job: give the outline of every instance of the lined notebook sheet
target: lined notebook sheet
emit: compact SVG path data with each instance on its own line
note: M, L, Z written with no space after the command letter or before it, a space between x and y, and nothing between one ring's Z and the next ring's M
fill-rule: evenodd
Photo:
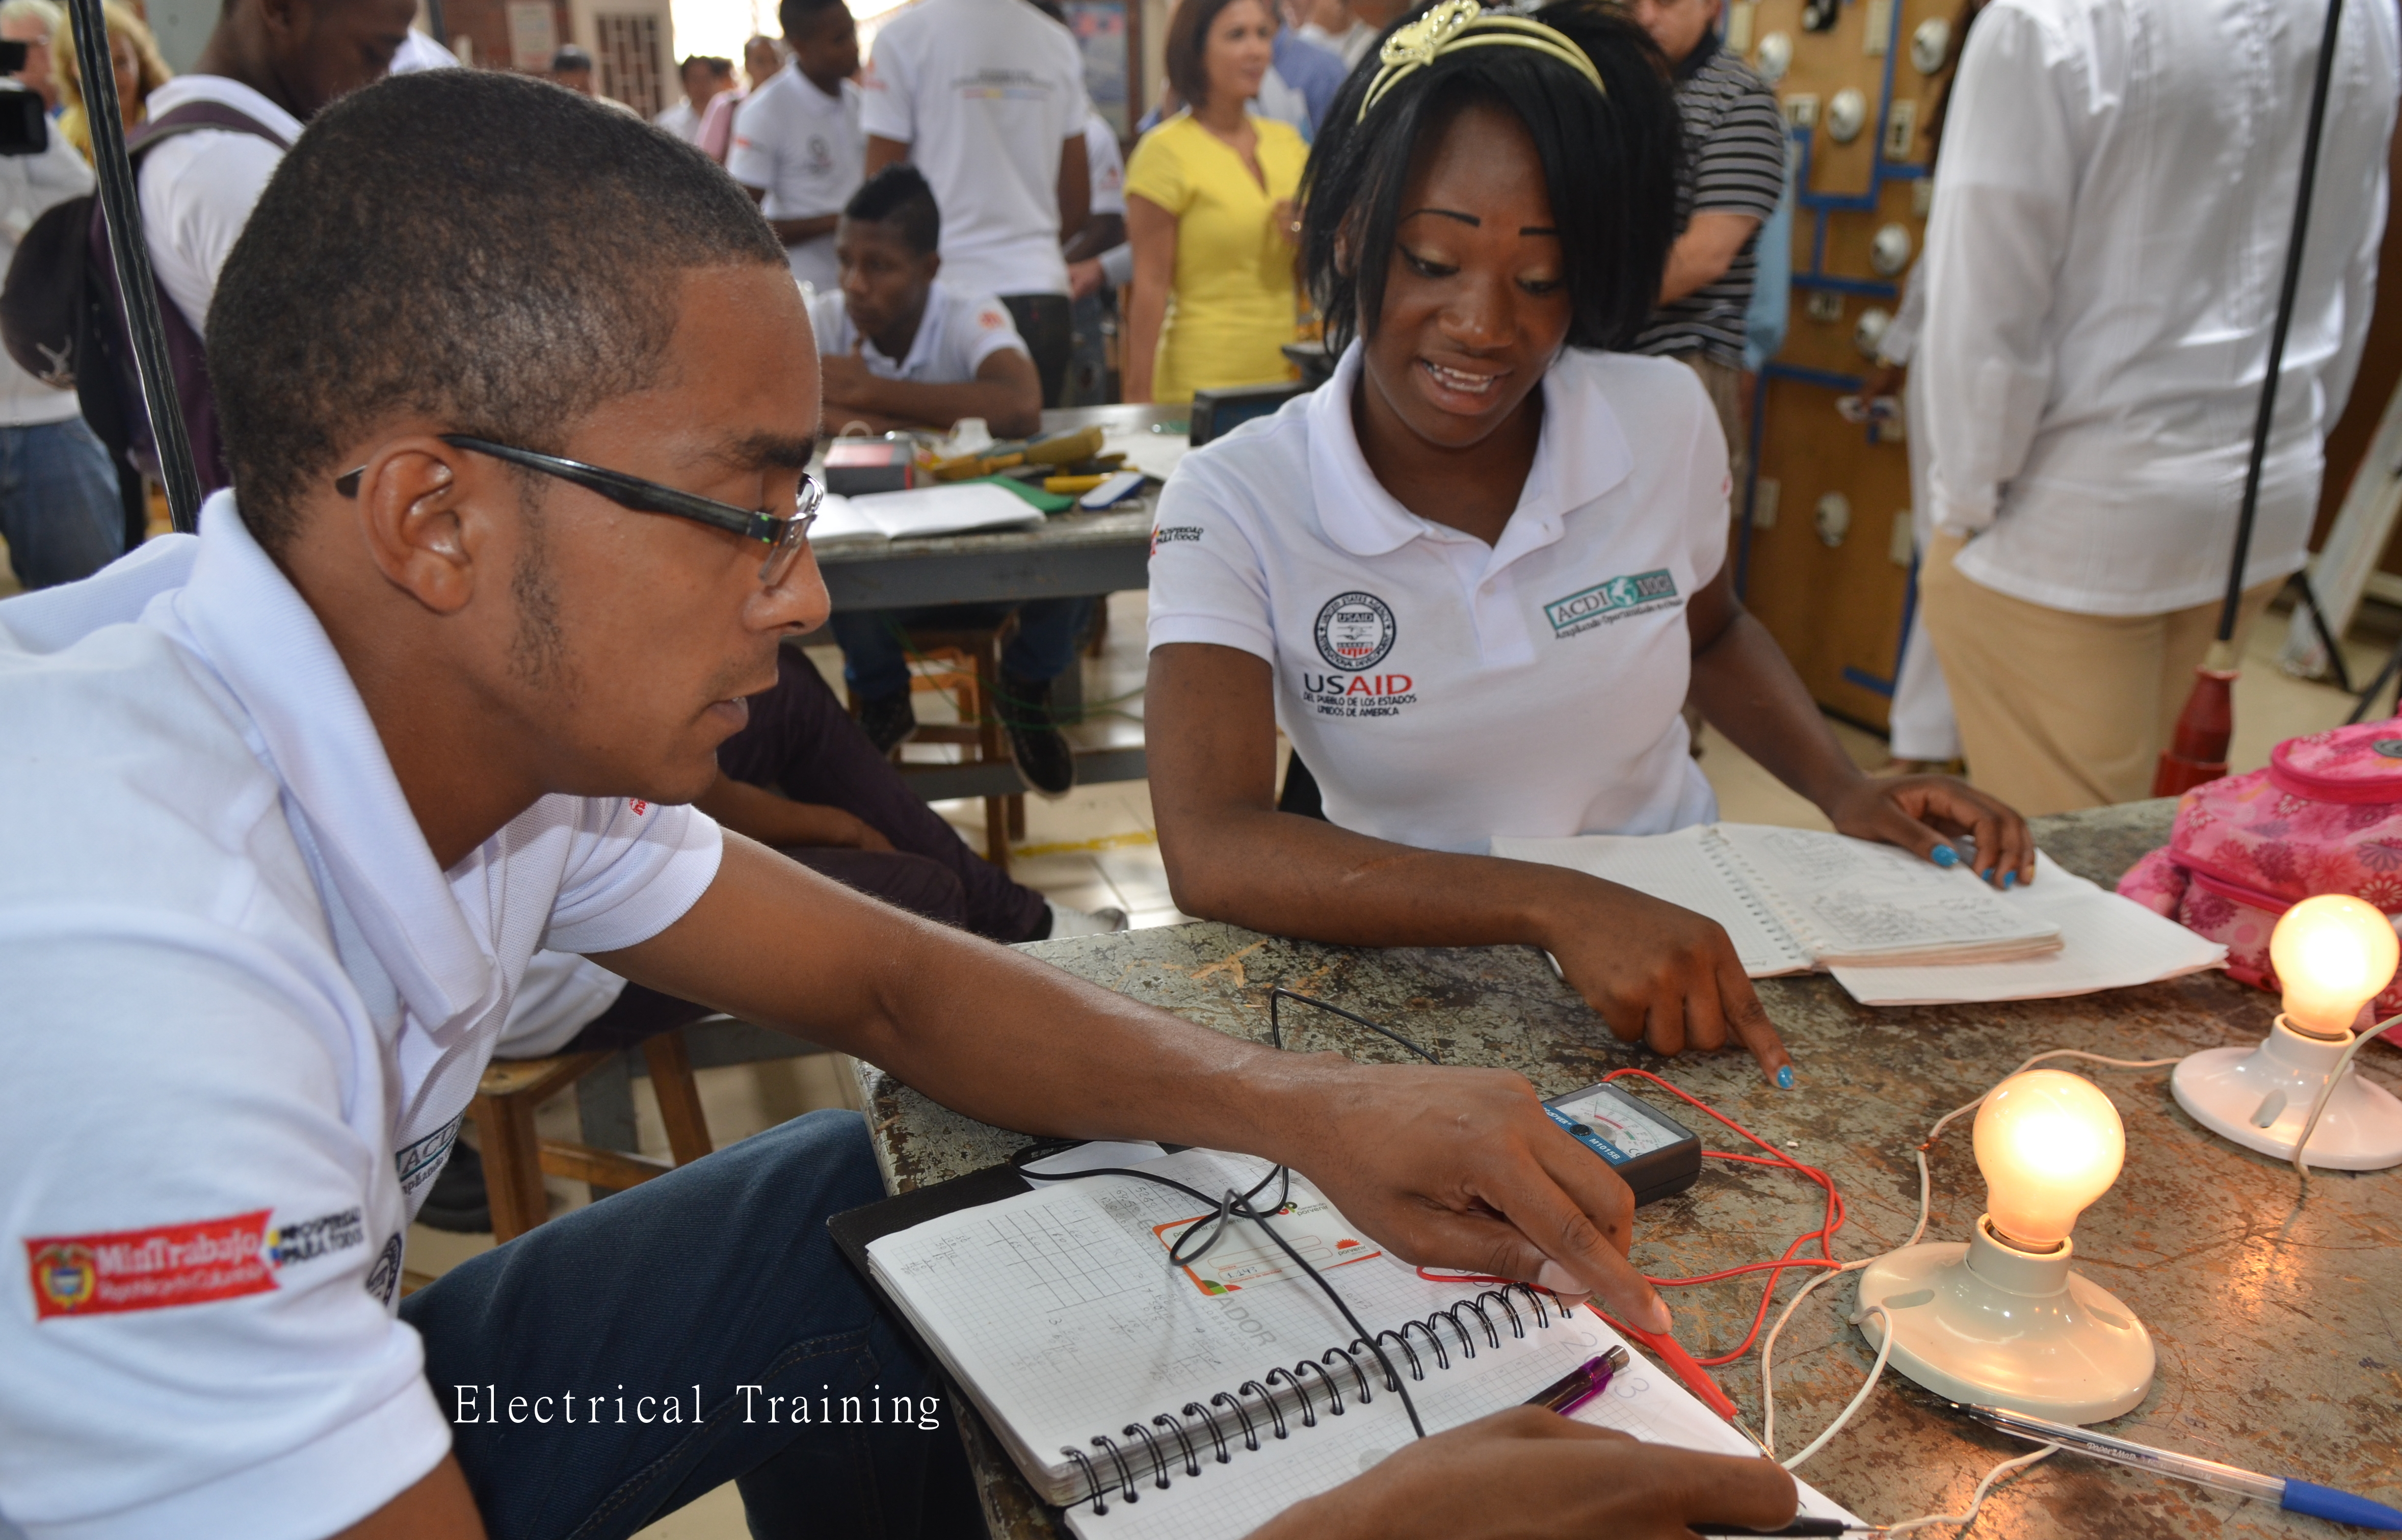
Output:
M1759 899L1747 892L1705 842L1705 824L1651 836L1593 835L1564 838L1496 837L1490 842L1493 856L1575 869L1710 917L1726 930L1748 976L1754 978L1809 971L1815 964L1810 954Z
M1761 977L1842 963L1877 964L2038 955L2060 946L2059 928L2044 915L2012 908L1966 867L1945 870L1895 847L1821 832L1735 824L1699 825L1662 835L1492 840L1492 854L1577 869L1708 915L1725 928L1748 975Z
M1372 1396L1362 1404L1356 1377L1334 1354L1332 1368L1346 1410L1333 1416L1322 1382L1308 1373L1316 1426L1305 1426L1296 1397L1268 1377L1354 1341L1339 1312L1254 1226L1239 1226L1208 1258L1208 1277L1235 1283L1212 1291L1169 1266L1156 1229L1192 1218L1199 1206L1178 1193L1125 1178L1097 1177L1054 1185L875 1240L867 1249L876 1275L980 1407L1028 1476L1054 1503L1084 1498L1087 1483L1062 1446L1085 1451L1111 1477L1116 1469L1093 1437L1113 1437L1140 1478L1139 1502L1070 1508L1070 1526L1084 1536L1190 1535L1231 1540L1296 1501L1338 1485L1413 1438L1399 1398L1377 1383L1373 1358L1361 1355ZM1410 1332L1425 1375L1410 1387L1430 1433L1515 1405L1620 1339L1587 1311L1539 1325L1526 1303L1517 1304L1523 1335L1487 1300L1490 1338L1466 1311L1468 1343L1446 1325L1443 1368L1419 1329ZM1478 1286L1427 1282L1360 1238L1305 1184L1294 1182L1300 1214L1277 1225L1325 1274L1372 1333L1397 1328L1483 1293ZM1756 1456L1756 1451L1638 1354L1619 1385L1581 1415L1663 1441ZM1238 1418L1216 1407L1230 1459L1219 1464L1205 1422L1181 1411L1252 1382L1277 1392L1289 1437L1277 1440L1258 1395L1245 1395L1261 1449L1244 1449ZM1195 1149L1148 1165L1209 1192L1249 1186L1266 1167L1247 1158ZM1161 1413L1176 1415L1201 1455L1202 1476L1188 1477L1173 1433L1152 1423ZM1153 1432L1166 1455L1170 1486L1157 1489L1147 1445L1122 1431L1131 1423ZM1387 1342L1395 1367L1407 1374L1407 1358Z

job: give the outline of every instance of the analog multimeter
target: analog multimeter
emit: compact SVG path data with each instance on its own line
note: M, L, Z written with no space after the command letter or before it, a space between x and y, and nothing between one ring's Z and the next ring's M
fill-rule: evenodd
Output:
M1562 1128L1609 1163L1632 1190L1637 1206L1684 1190L1694 1184L1701 1171L1702 1141L1680 1123L1611 1085L1597 1083L1545 1102L1546 1110Z

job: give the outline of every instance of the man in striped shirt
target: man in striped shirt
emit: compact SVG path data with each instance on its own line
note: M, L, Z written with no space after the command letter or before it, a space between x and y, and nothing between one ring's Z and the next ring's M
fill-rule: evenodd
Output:
M1746 317L1753 290L1758 233L1780 201L1786 172L1786 139L1782 115L1774 92L1734 54L1722 47L1716 28L1723 0L1635 0L1629 9L1673 63L1687 144L1679 198L1683 229L1670 254L1658 309L1634 347L1637 352L1677 358L1693 368L1707 388L1727 436L1732 474L1739 483L1745 474L1747 441L1739 380L1745 357Z

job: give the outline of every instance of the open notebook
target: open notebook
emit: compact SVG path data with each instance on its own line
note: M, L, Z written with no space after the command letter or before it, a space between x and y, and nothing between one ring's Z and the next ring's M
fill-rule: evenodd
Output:
M1194 1269L1170 1269L1167 1243L1200 1206L1177 1192L1121 1176L1061 1181L882 1236L866 1244L869 1272L979 1408L1021 1469L1080 1537L1189 1536L1234 1540L1299 1501L1346 1482L1414 1438L1402 1404L1331 1302L1254 1224L1240 1223ZM1622 1340L1586 1308L1564 1314L1556 1301L1525 1289L1428 1282L1360 1234L1298 1177L1290 1212L1273 1222L1341 1293L1407 1382L1429 1435L1515 1405ZM1576 1416L1658 1441L1758 1458L1760 1451L1630 1346L1631 1367ZM1189 1149L1146 1164L1203 1191L1246 1189L1268 1169L1250 1158ZM1843 1519L1846 1512L1804 1486L1803 1513Z
M1748 975L1761 977L1825 968L1995 962L2052 953L2063 945L2060 925L2037 912L2009 904L1965 867L1944 870L1900 849L1830 832L1719 822L1652 836L1496 837L1490 846L1495 856L1573 868L1707 915L1725 928Z

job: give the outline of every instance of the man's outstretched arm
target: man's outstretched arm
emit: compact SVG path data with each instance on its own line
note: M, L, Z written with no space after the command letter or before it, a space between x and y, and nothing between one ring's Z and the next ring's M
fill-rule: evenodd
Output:
M1084 982L1039 961L877 903L730 833L718 878L688 914L651 941L595 959L643 983L864 1057L947 1106L997 1125L1049 1136L1150 1138L1243 1151L1291 1165L1404 1259L1516 1277L1571 1294L1592 1292L1637 1323L1664 1329L1668 1312L1624 1256L1631 1238L1632 1197L1614 1174L1550 1121L1525 1079L1501 1071L1356 1065L1333 1055L1283 1053L1195 1025Z

